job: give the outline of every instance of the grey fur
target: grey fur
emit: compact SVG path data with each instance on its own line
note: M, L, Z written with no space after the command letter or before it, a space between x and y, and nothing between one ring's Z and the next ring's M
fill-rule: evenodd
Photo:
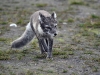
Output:
M32 40L35 35L33 31L32 30L32 29L26 27L26 29L24 33L23 33L21 37L12 42L11 48L19 48L24 46Z

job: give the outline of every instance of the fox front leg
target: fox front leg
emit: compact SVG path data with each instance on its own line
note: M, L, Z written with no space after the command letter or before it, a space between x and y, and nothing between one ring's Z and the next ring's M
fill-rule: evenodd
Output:
M39 39L38 42L39 40L39 45L41 50L41 54L43 54L43 53L48 51L48 48L46 43L44 39Z
M47 58L52 58L52 49L53 43L53 39L49 38L48 39L48 48L49 48L47 52Z

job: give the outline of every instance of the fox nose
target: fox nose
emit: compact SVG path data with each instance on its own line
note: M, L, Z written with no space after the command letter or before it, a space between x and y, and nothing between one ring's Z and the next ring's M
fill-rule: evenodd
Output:
M53 35L56 36L58 34L56 33Z

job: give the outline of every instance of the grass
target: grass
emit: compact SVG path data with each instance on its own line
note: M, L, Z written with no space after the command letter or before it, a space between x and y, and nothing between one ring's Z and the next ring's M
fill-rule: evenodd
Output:
M90 17L86 19L84 23L79 24L80 30L80 35L81 35L88 39L88 42L89 40L92 44L92 40L93 41L98 41L98 39L96 38L100 37L100 30L99 32L100 28L100 24L99 20L100 20L99 16L93 14L92 13ZM96 47L96 42L94 45L96 48L99 44L98 42L97 42L97 46Z
M85 19L85 22L78 25L81 27L86 28L100 28L100 23L99 19L100 21L100 16L93 14L91 14L91 16L89 18Z
M33 71L32 73L30 70L28 70L25 75L33 75Z
M62 74L63 73L67 73L68 71L67 70L63 70Z
M100 17L98 15L92 14L91 13L91 18L94 19L99 19Z
M40 54L42 55L38 54L40 55L35 55L33 59L41 59L46 58L46 55Z
M7 51L4 51L0 50L0 60L9 60L10 59L10 55L5 52Z
M93 54L93 51L84 51L84 54Z
M90 21L88 22L87 22L83 24L79 24L80 27L87 28L100 28L100 22L94 22L93 25Z
M92 66L92 71L94 72L98 72L98 67Z
M98 58L92 58L92 61L97 62L100 64L100 57L96 57Z
M31 48L36 49L38 49L39 48L38 41L37 39L34 39L31 44Z
M66 52L62 51L58 51L60 50L56 51L53 51L53 55L66 55Z
M3 50L5 51L1 50L0 51L0 60L10 60L11 59L11 55L13 55L13 54L17 56L15 57L19 60L21 60L25 55L26 54L30 53L27 51L27 52L24 50L19 51L17 50Z
M0 20L0 24L5 25L9 24L7 23L9 22L1 21Z
M60 58L63 59L68 59L69 56L67 54L65 55L60 55Z
M55 73L51 70L46 70L47 73Z
M71 23L75 21L74 20L73 18L68 18L67 22Z
M2 9L4 8L0 8L0 11L4 10Z
M6 32L10 30L10 28L8 26L4 25L5 26L1 26L0 29L0 34L4 34ZM1 37L1 39L2 39L2 38Z
M37 6L35 7L46 7L48 5L45 3L39 3L35 5Z
M4 38L0 38L0 41L3 41L1 42L5 41L5 42L9 39Z
M69 46L65 46L67 47L55 48L54 47L53 54L54 56L58 56L62 59L68 59L69 57L69 55L74 55L74 50Z
M69 2L69 4L74 5L84 5L85 4L83 0L68 0Z
M57 41L62 44L66 42L65 41L63 38L57 38Z
M20 19L15 23L19 24L23 24L25 22L21 19Z

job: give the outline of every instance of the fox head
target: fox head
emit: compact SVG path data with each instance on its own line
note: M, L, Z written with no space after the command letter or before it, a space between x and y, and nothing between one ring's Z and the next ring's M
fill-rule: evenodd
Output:
M49 36L52 36L53 37L57 35L57 29L56 25L57 27L57 22L56 18L57 16L55 12L54 12L50 15L52 16L47 17L46 18L43 14L39 13L39 17L40 25L43 31L43 33Z

